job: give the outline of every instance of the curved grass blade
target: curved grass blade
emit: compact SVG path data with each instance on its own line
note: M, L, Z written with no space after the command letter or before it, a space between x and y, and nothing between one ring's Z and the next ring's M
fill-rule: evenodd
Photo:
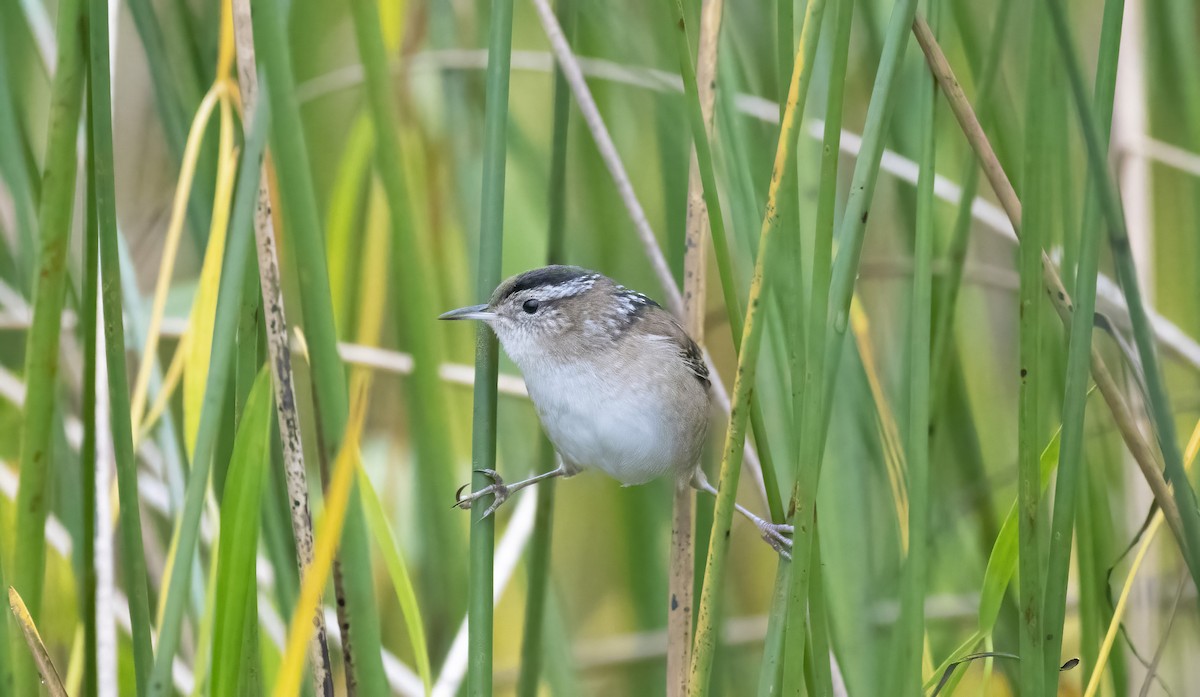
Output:
M420 608L408 569L377 493L360 464L357 470L357 480L361 492L367 523L383 558L397 598L416 660L416 668L428 695L432 690L432 674L426 638Z
M147 692L151 695L164 695L170 688L171 666L179 644L183 615L190 590L191 574L179 570L190 569L195 556L200 524L225 393L229 383L236 349L235 337L247 264L250 256L252 218L257 201L258 181L270 114L264 103L259 108L246 141L244 154L240 165L234 208L229 223L230 234L220 279L207 384L185 496L184 505L177 528L178 538L163 608L158 650Z

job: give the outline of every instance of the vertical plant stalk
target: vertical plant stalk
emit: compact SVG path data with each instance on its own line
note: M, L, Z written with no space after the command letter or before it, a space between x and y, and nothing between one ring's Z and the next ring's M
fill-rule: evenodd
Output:
M1158 363L1156 342L1143 302L1119 196L1107 169L1106 152L1100 126L1091 108L1065 11L1059 2L1047 0L1058 49L1065 65L1072 98L1082 127L1091 175L1109 231L1109 240L1119 281L1125 295L1136 345L1141 362L1159 446L1163 456L1167 478L1171 483L1184 534L1183 555L1195 583L1200 584L1200 509L1184 469L1171 406Z
M812 447L823 453L832 411L833 389L842 354L870 205L878 175L897 76L908 38L908 29L916 12L916 0L901 0L893 6L868 109L858 158L855 165L839 235L839 252L832 265L827 323L833 324L825 346L825 374L822 389L821 426ZM813 538L815 534L815 503L819 472L814 469L799 486L793 521L795 527L791 579L789 622L804 623L805 613L792 611L809 597ZM787 642L790 656L800 656L806 634L798 629L788 632L796 640Z
M110 416L119 490L122 565L132 628L134 664L139 694L147 689L153 656L147 574L143 547L136 465L134 454L124 336L113 161L111 82L108 10L108 0L89 0L90 27L89 32L90 89L94 167L97 231L99 246Z
M1101 231L1095 188L1086 189L1074 294L1076 309L1071 319L1063 407L1061 446L1050 533L1051 544L1048 559L1041 635L1045 635L1043 674L1048 684L1056 685L1061 652L1066 611L1066 597L1072 550L1072 534L1075 527L1075 511L1083 464L1084 421L1088 387ZM1125 0L1107 0L1105 4L1095 82L1094 101L1096 112L1100 114L1106 143L1111 126L1119 49ZM1026 175L1031 197L1045 205L1035 180L1041 173ZM1049 98L1049 90L1044 89L1038 96L1039 101ZM1037 147L1049 146L1048 138L1043 136Z
M936 162L936 82L932 75L922 75L919 94L922 127L920 170L917 183L913 281L910 305L909 388L909 409L906 445L909 543L901 580L900 604L901 620L894 638L897 659L895 688L903 690L922 684L922 649L924 645L924 609L929 559L928 526L930 515L930 455L929 440L932 304L932 262L935 228L933 185ZM929 0L926 4L932 25L936 26L939 0Z
M701 123L691 125L696 143L690 156L685 237L683 299L685 329L698 345L703 345L706 284L706 240L710 226L708 199L714 201L713 216L721 218L710 153L702 174L698 150L707 147L713 131L717 58L724 0L706 0L701 9L700 30L695 72L685 80L685 91L695 91L695 96L686 97L693 120L699 114ZM690 659L695 573L694 522L694 492L686 481L676 481L674 487L669 568L669 590L667 644L667 697L682 697L687 694ZM678 41L682 72L691 68L691 58L681 4L676 0L675 4L680 21ZM725 244L723 224L720 220L721 244ZM767 490L778 492L778 487L772 484ZM729 254L725 254L723 263L727 268ZM693 106L693 99L698 101L698 110ZM731 277L728 289L734 291Z
M686 30L684 9L681 0L672 0L678 33L676 42L688 116L693 139L696 168L706 220L711 231L718 269L735 353L740 353L743 328L743 317L738 298L738 283L734 275L717 183L710 142L713 107L703 101L700 84L709 94L710 103L715 77L715 62L707 79L700 81L692 64L691 52ZM781 521L784 515L774 462L770 452L765 423L757 395L752 392L750 406L750 424L760 451L764 489L772 520ZM802 77L801 92L806 93L810 72ZM824 0L819 1L815 10L817 26ZM719 25L712 40L715 44L719 37ZM814 41L808 60L816 53ZM687 310L681 309L681 319Z
M805 333L806 344L801 408L800 445L789 506L794 510L806 510L815 507L817 485L823 457L823 440L819 433L824 420L821 412L825 365L825 345L828 332L827 309L829 298L843 108L854 0L838 0L835 18L835 35L830 72L820 168L820 187L814 234L812 285L808 315L810 324ZM798 685L802 678L804 619L809 597L804 591L793 564L788 574L781 574L776 582L776 594L785 593L786 611L769 619L768 637L759 679L759 695L771 694L778 679L783 676L787 685ZM813 565L817 571L810 583L810 591L816 588L820 567ZM826 666L829 660L814 653L814 661ZM786 666L788 675L780 676L780 669ZM816 553L816 534L814 530L814 557ZM795 637L794 641L784 641L787 636Z
M264 158L259 180L254 219L254 229L260 287L263 297L264 325L270 364L288 499L288 508L295 545L299 577L302 584L313 559L313 529L299 415L297 410L288 334L288 324L280 279L268 177L269 160ZM247 122L253 122L258 103L258 79L249 0L233 0L233 25L236 47L238 83ZM314 632L308 650L315 693L324 697L332 697L333 687L323 610L318 608L313 617Z
M764 272L772 247L774 232L779 220L776 209L780 190L791 182L789 174L793 169L795 139L804 97L801 93L802 74L811 73L803 39L795 57L785 112L778 141L749 295L742 344L734 386L729 425L725 441L713 525L707 557L688 681L690 695L701 696L708 694L713 661L718 640L717 623L720 616L731 524L744 450L750 395L755 378L763 325L759 315L765 287Z
M339 450L348 414L344 368L338 354L328 273L309 160L300 117L288 47L286 23L278 0L258 0L255 5L255 43L270 86L266 91L272 114L272 145L280 192L301 286L305 292L301 301L312 373L319 439L319 450L324 461L331 462ZM341 564L355 571L346 576L345 597L350 627L343 627L343 641L351 641L355 648L355 672L365 694L378 694L386 689L381 656L379 621L372 586L371 564L365 518L358 488L352 488L342 537Z
M62 313L66 290L66 262L72 222L76 174L76 136L82 102L85 59L79 33L85 23L82 0L66 0L59 6L57 31L57 69L53 77L48 119L47 147L38 220L40 246L34 283L33 316L26 342L24 376L27 386L21 439L16 518L16 540L20 541L14 551L13 586L27 597L35 615L40 612L45 564L44 529L50 502L49 484L54 463L52 449ZM38 679L34 665L23 651L13 651L16 694L36 694Z
M1022 694L1038 695L1056 691L1057 677L1046 673L1038 661L1044 647L1043 624L1042 525L1046 522L1040 519L1040 424L1038 398L1043 382L1039 357L1041 336L1042 284L1038 278L1042 240L1047 239L1052 217L1051 200L1047 194L1050 139L1050 83L1048 74L1049 39L1042 9L1034 4L1030 15L1033 31L1027 90L1026 141L1024 159L1027 210L1019 252L1019 353L1020 379L1018 413L1018 486L1019 654L1025 659L1018 664ZM1070 549L1070 531L1068 527L1067 540L1061 543ZM1090 313L1084 316L1090 329ZM1073 385L1068 376L1068 390ZM1077 352L1073 335L1072 348Z
M530 542L527 566L528 584L520 671L517 686L517 697L537 697L541 674L546 626L546 609L551 593L549 578L554 506L556 495L556 481L551 479L540 483L533 533ZM554 74L551 160L548 196L548 241L547 264L565 263L566 194L568 142L570 107L570 92L561 66L556 66ZM558 0L556 13L567 41L574 40L578 11L576 0ZM540 472L548 471L555 466L556 454L548 439L543 435L541 441L542 454Z
M84 629L83 651L84 655L83 694L93 696L98 692L97 633L96 511L97 377L98 348L97 335L97 319L99 279L98 218L96 207L96 184L94 176L87 176L86 215L83 267L83 290L81 327L84 358L82 396L83 439L80 450L80 485L83 507L81 568L77 571L81 576L80 620ZM95 138L87 139L87 167L89 172L95 172ZM89 84L87 103L87 127L90 134L94 129L91 88Z
M1010 220L1017 235L1021 235L1022 206L1015 191L940 47L929 32L926 23L919 17L913 22L913 31L967 140L979 158L981 168ZM1186 547L1179 510L1157 463L1156 455L1141 433L1129 405L1095 346L1091 350L1092 377L1105 400L1116 426L1154 495L1156 502L1163 510L1182 551ZM1043 283L1048 296L1060 319L1066 322L1074 311L1073 300L1066 290L1051 259L1043 252L1041 258Z
M412 352L414 365L408 403L417 454L416 485L421 492L448 491L454 488L454 456L446 393L438 375L438 364L445 353L440 334L429 330L424 313L437 305L433 291L438 287L423 253L425 245L415 226L404 169L400 139L396 129L400 121L395 104L384 37L376 0L352 0L351 5L359 52L366 79L365 84L375 144L374 159L388 207L391 238L394 307L398 310L397 326L402 328ZM438 500L426 499L417 506L434 554L429 558L440 560L433 564L432 583L454 599L463 591L462 540L456 525L461 522L457 511Z
M500 282L503 229L509 86L511 57L513 0L498 0L491 5L486 86L479 256L476 283L476 296L485 299ZM492 694L493 584L493 561L495 542L495 517L482 518L488 498L471 507L471 519L468 618L468 694L474 697L488 697ZM472 490L477 491L492 483L480 470L494 469L496 458L496 423L498 356L497 338L482 322L477 329L472 444Z
M59 675L41 638L34 621L17 590L10 586L8 592L10 609L17 621L41 678L42 683L52 697L68 697ZM38 694L37 690L29 694Z

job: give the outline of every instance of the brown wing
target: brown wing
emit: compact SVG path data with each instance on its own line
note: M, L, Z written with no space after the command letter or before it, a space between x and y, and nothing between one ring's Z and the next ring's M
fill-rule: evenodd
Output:
M707 390L710 386L710 378L703 352L696 343L669 313L652 302L639 313L637 320L647 324L646 329L651 333L669 338L676 345L680 357L694 376Z

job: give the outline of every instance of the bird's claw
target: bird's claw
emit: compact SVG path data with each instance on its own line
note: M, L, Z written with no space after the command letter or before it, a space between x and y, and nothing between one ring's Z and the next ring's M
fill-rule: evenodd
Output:
M766 542L786 560L791 560L791 550L793 543L791 536L794 532L794 525L772 523L761 519L756 523L762 538Z
M474 471L488 477L492 480L491 484L464 497L462 493L471 483L465 484L456 491L454 507L469 510L474 502L482 497L490 495L494 497L494 502L481 514L480 519L486 518L494 513L498 507L506 501L509 495L509 490L498 473L491 469L482 469Z

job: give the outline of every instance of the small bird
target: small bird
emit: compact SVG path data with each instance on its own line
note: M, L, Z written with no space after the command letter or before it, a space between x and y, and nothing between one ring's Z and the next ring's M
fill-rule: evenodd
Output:
M701 350L670 313L644 294L628 289L602 274L575 266L553 265L528 271L507 279L496 288L488 303L453 310L438 317L443 320L480 320L487 323L524 376L529 395L548 438L557 452L557 468L509 485L493 470L479 470L494 483L467 496L456 495L456 506L465 509L484 496L495 497L483 516L490 515L514 492L546 479L571 476L587 468L598 469L626 485L642 484L668 474L700 491L715 495L718 491L708 482L698 463L709 424L710 376ZM755 524L766 541L785 557L790 556L792 526L768 522L739 505L738 510Z

